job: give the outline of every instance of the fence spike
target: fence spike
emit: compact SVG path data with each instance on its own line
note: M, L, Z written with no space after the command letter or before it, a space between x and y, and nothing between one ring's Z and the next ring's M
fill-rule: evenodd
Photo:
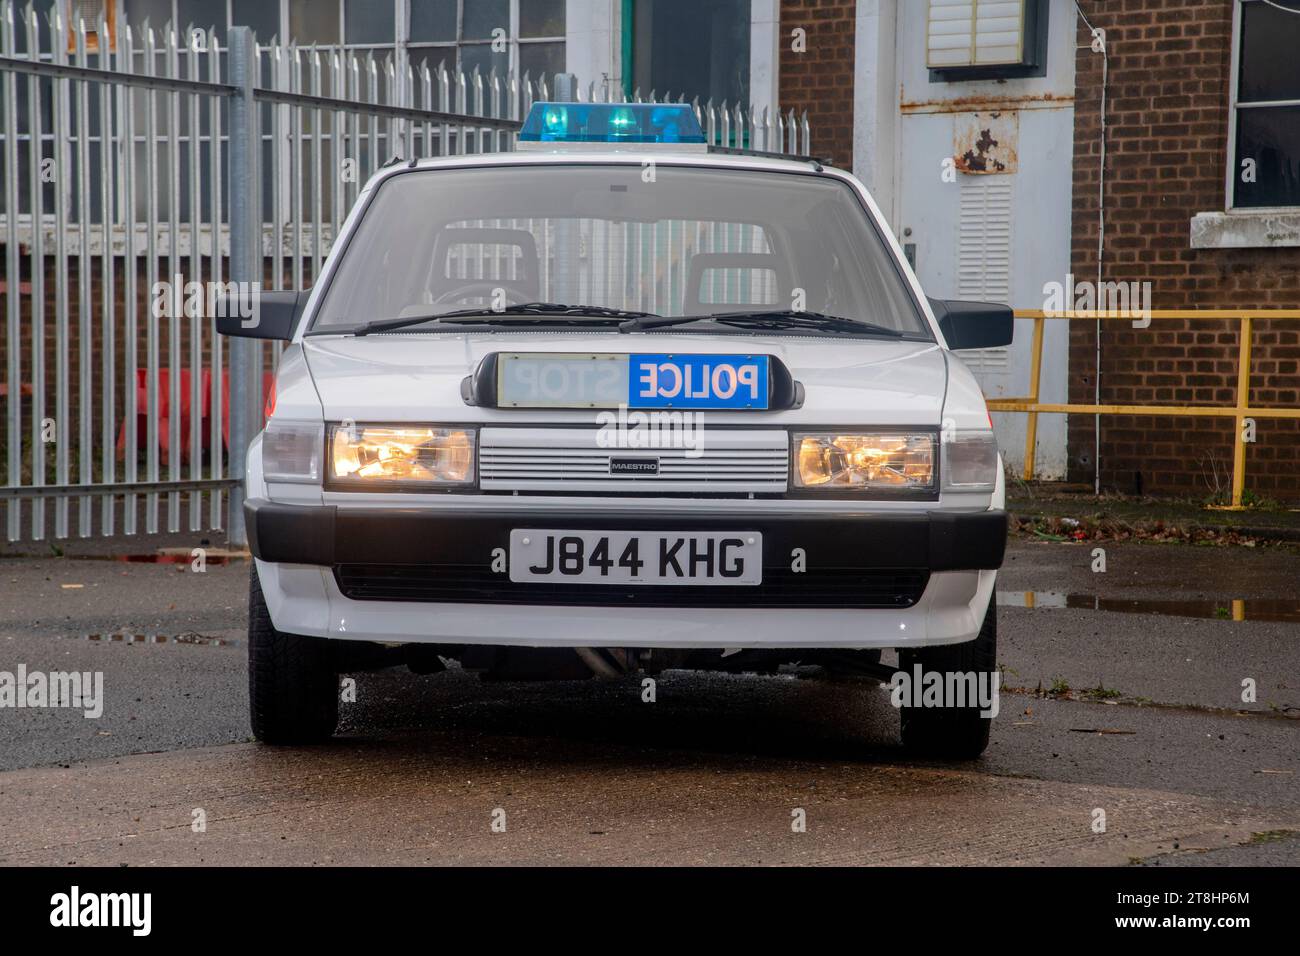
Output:
M109 69L104 65L108 60L108 21L105 17L105 12L104 8L100 8L99 12L95 17L95 34L99 39L99 55L105 59L100 61L100 69Z

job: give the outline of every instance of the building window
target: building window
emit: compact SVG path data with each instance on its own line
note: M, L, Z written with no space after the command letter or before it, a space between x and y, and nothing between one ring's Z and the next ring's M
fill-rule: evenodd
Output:
M699 101L749 106L750 100L751 0L693 0L689 4L670 0L637 0L634 7L633 82L629 94L638 90L647 98L653 90L657 97L683 95L688 102L698 97Z
M215 27L218 41L224 43L228 25L252 26L259 43L268 45L273 38L307 47L345 47L363 55L369 50L380 63L387 56L405 54L416 71L426 64L433 73L444 63L447 69L472 73L476 66L485 77L494 69L503 80L507 72L530 73L533 78L565 71L565 0L284 0L114 0L63 0L80 8L99 10L122 2L128 24L138 30L147 20L156 31L169 22L179 27Z
M476 67L484 77L494 70L503 80L508 72L527 73L535 80L541 75L563 72L565 60L565 0L409 0L409 15L406 45L411 64L418 71L424 64L434 73L444 62L448 71L458 69L470 75Z
M1045 76L1049 0L929 0L926 39L927 64L934 82L981 79L1001 79Z
M548 75L565 71L565 37L566 31L565 0L518 0L519 5L518 58L518 73L528 72L534 77L544 74Z
M1300 71L1296 67L1296 53L1300 48L1300 0L1244 0L1237 7L1231 126L1232 164L1228 196L1230 208L1300 207Z

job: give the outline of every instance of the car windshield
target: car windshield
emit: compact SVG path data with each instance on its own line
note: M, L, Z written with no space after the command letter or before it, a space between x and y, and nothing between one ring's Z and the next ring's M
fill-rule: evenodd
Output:
M931 337L896 263L854 191L841 180L816 175L641 163L624 165L567 164L411 171L384 179L346 248L312 328L316 332L348 332L380 321L412 319L412 331L422 328L419 318L479 310L501 322L545 322L562 304L566 323L618 321L600 310L620 310L669 317L738 313L771 313L771 322L729 323L731 332L782 330L805 335L809 324L789 322L791 312L851 319L870 329L926 339ZM689 323L660 325L663 331L690 330Z

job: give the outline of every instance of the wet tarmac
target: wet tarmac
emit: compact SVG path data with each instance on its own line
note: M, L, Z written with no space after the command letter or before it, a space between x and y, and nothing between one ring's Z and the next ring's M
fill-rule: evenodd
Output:
M357 700L344 706L340 739L325 747L273 749L248 742L244 624L248 563L178 564L47 559L0 560L0 661L49 670L100 670L105 676L105 713L96 721L66 710L0 709L0 863L512 862L705 863L1300 863L1300 644L1294 619L1268 615L1294 606L1300 559L1294 552L1137 544L1107 545L1107 572L1092 572L1092 546L1013 541L1001 578L999 661L1007 686L988 752L976 763L950 764L909 760L898 745L896 712L875 680L826 680L805 672L762 677L669 672L658 679L655 703L643 703L639 680L487 684L460 670L420 677L400 669L357 675ZM206 811L206 833L190 828L197 807ZM1253 682L1254 700L1243 700L1243 680ZM1097 809L1105 811L1105 830L1094 830ZM791 829L800 809L806 828Z

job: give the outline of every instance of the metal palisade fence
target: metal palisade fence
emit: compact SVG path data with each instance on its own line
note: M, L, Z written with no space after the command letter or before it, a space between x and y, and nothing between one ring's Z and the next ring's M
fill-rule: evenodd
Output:
M308 288L316 279L338 230L368 177L387 160L511 150L521 120L535 99L599 100L603 93L568 76L538 78L432 71L343 49L257 43L247 28L231 28L225 47L210 29L128 28L118 3L116 23L70 24L0 0L0 234L5 316L0 402L7 540L225 529L241 542L240 487L246 444L261 427L264 402L280 349L243 339L226 345L215 333L211 293L249 282L271 290ZM710 144L800 155L811 153L807 115L695 103Z

